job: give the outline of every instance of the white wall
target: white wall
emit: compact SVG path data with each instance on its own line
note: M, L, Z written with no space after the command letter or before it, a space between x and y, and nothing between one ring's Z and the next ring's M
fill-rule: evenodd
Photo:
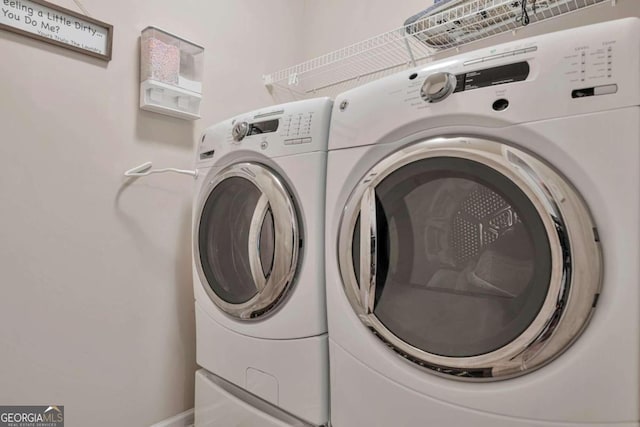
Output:
M378 0L304 0L304 14L305 30L303 42L305 59L309 59L366 39L391 30L401 27L407 18L432 5L434 0L404 0L400 1Z
M190 235L192 180L187 176L156 175L128 183L121 175L124 170L150 159L157 166L191 167L194 142L203 127L240 112L273 102L263 87L260 75L299 61L295 33L304 5L296 0L175 1L165 0L82 0L92 16L115 26L112 62L105 62L0 30L0 305L0 404L65 404L67 427L145 426L192 407L195 357ZM139 32L148 25L156 25L205 46L203 119L194 123L138 110ZM72 0L55 0L58 4L77 11Z

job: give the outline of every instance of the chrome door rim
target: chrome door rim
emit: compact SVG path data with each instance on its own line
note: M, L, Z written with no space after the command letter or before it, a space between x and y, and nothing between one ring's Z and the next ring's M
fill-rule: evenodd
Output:
M417 142L388 156L368 171L350 195L341 220L338 239L338 261L343 285L347 298L361 321L392 348L406 358L437 373L461 379L498 379L516 376L542 366L555 358L572 343L585 327L600 291L602 273L600 247L594 235L594 228L589 212L581 198L563 178L543 162L522 151L500 142L474 137L442 137ZM355 276L352 258L352 239L362 202L380 182L397 169L416 161L439 157L451 157L476 161L499 172L514 183L531 201L544 225L551 249L552 267L549 289L541 309L526 330L507 345L485 354L467 357L450 357L433 354L408 344L386 328L373 312L371 292L362 291ZM369 268L362 264L360 271L366 271L364 278L370 286L375 286L375 277L370 277ZM361 244L361 252L372 249Z
M292 198L281 179L267 167L256 163L246 162L230 165L211 177L207 177L208 182L203 187L196 212L194 228L193 250L196 269L202 286L208 295L219 308L232 317L244 320L253 320L263 317L279 305L294 279L298 262L300 235L297 213ZM258 291L252 298L245 302L237 304L229 303L218 296L211 288L203 270L199 245L199 235L201 218L207 200L216 187L225 180L234 176L248 180L260 190L262 195L255 209L249 244L249 258L251 269ZM255 275L262 274L260 255L257 247L259 231L254 229L261 224L267 209L271 209L274 223L274 230L278 240L274 248L272 272L267 279L260 279Z

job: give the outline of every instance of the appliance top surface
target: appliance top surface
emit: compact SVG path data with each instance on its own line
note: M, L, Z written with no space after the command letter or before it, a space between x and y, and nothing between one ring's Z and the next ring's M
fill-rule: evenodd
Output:
M388 142L392 135L395 140L410 132L443 126L458 125L492 127L501 127L522 123L610 110L640 105L640 18L627 18L538 36L503 44L452 57L401 72L340 94L336 97L331 122L329 150ZM430 103L425 93L427 79L449 74L451 94L438 101Z
M198 167L211 166L225 154L242 151L255 152L270 158L293 155L317 151L326 151L332 102L329 98L316 98L272 106L239 115L207 128L202 135L198 146L196 162Z

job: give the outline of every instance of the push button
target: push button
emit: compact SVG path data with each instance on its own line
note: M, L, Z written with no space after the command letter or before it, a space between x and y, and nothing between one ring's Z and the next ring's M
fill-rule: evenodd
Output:
M594 88L594 95L602 95L613 94L617 92L618 88L617 84L611 84L613 85L609 85L599 86Z

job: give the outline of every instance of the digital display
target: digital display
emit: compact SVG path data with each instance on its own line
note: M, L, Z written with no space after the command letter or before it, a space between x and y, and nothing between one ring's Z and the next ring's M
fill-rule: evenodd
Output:
M278 128L279 124L279 119L271 120L261 122L251 123L248 135L253 135L267 133L275 132Z
M455 92L457 92L510 83L520 81L524 81L528 77L530 69L529 65L526 61L517 63L480 70L457 75L457 83Z

